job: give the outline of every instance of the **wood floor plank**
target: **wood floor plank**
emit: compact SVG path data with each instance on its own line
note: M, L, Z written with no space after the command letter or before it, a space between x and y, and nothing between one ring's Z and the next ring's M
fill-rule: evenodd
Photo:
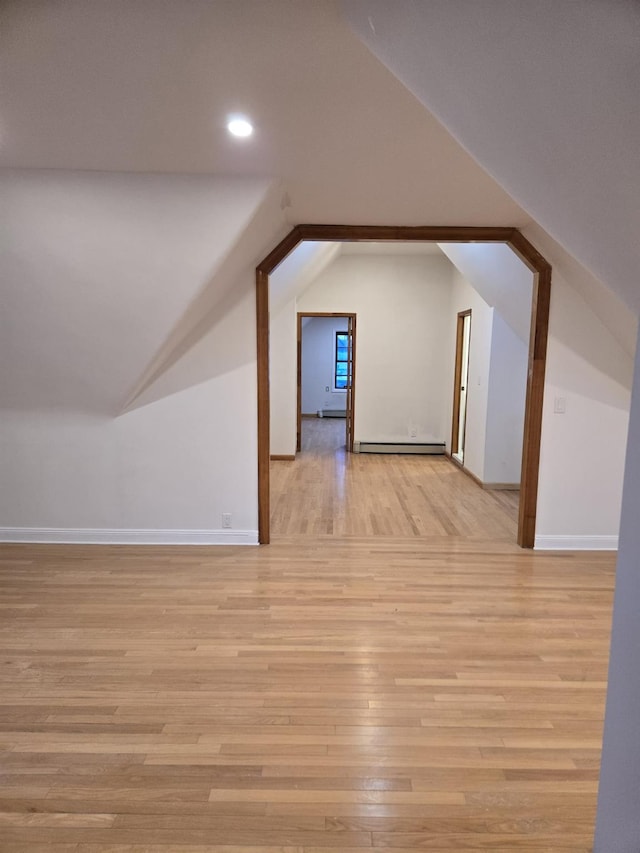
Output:
M423 537L428 536L489 536L497 540L516 543L518 491L484 491L445 456L346 454L344 421L312 418L302 421L302 450L294 461L275 461L271 462L272 502L271 535L379 536Z
M345 470L345 485L363 498L370 492L370 510L339 510L330 533L300 534L301 514L286 516L284 499L276 499L282 530L266 548L221 548L0 545L0 853L353 853L382 848L404 853L470 850L587 853L593 831L615 561L609 553L529 553L515 547L515 523L502 501L473 515L472 481L439 459L417 476L410 465L395 461L388 475L375 463L367 485ZM329 522L314 482L307 487L306 509ZM408 512L421 534L400 518ZM391 519L371 517L391 507Z

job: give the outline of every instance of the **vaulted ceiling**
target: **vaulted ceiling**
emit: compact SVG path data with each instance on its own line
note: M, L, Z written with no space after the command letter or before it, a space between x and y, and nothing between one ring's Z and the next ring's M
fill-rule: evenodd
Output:
M291 200L291 221L384 221L392 220L522 224L528 219L502 189L484 173L421 104L367 49L345 23L334 0L108 0L4 0L0 21L0 76L4 86L0 101L0 166L138 172L187 173L280 178ZM230 139L225 126L228 113L246 112L255 120L256 135L245 143Z
M16 407L53 406L82 407L111 414L176 390L184 380L160 381L233 306L240 279L246 288L252 266L297 222L535 226L532 217L566 237L565 247L617 285L637 251L626 244L617 253L584 243L605 216L606 195L575 194L553 201L566 176L582 187L581 159L560 162L554 151L570 117L556 127L538 114L540 151L533 150L526 192L487 154L500 127L500 153L510 168L509 129L522 132L512 86L546 73L494 38L488 21L477 28L479 43L495 50L496 62L488 69L471 45L478 4L493 13L510 3L442 2L295 0L5 0L0 6L0 174L2 201L1 274L4 305L0 343L3 404ZM248 141L231 140L224 125L231 112L245 112L255 120L255 134ZM544 208L529 191L540 176L540 157L554 168L541 184L550 193ZM634 177L615 216L638 205ZM588 222L566 224L569 201ZM500 66L500 96L486 88ZM621 142L615 154L621 170L629 167ZM209 365L195 373L201 380L220 367ZM475 122L484 128L481 139L467 131ZM594 199L601 205L593 212L582 203ZM573 62L577 51L566 50L562 56ZM628 116L624 128L633 131L635 119ZM589 155L585 170L597 169ZM618 34L605 26L606 40ZM568 137L577 152L576 132Z
M620 295L637 314L640 309L640 172L637 154L640 139L640 113L637 106L640 89L640 4L631 0L589 0L585 2L559 2L555 0L393 0L344 0L342 5L353 29L372 51L532 217L590 271Z

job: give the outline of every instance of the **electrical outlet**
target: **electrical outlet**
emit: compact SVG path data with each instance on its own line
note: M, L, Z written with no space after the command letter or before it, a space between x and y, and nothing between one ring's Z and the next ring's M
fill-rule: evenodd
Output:
M417 427L413 426L410 429L410 437L412 438L416 438L417 436Z
M559 414L564 414L566 411L566 398L559 396L554 398L554 413Z
M228 529L232 528L232 517L231 513L222 513L222 525L223 529Z

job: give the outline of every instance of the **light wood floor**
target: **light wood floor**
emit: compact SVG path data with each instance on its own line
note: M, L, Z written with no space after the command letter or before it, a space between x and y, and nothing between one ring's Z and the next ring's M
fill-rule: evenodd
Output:
M345 450L345 422L340 419L303 419L302 451L294 461L272 461L271 466L271 532L274 537L315 534L331 536L474 537L515 543L517 534L518 492L483 490L445 456L347 454Z
M259 548L163 548L39 546L0 546L0 852L19 853L357 853L374 848L402 853L474 850L585 853L591 846L601 736L614 560L609 554L533 554L503 540L442 537L432 540L411 537L344 538L307 536Z

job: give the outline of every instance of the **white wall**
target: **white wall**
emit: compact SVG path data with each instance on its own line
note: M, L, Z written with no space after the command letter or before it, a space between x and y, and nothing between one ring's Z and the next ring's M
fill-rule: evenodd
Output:
M341 249L341 244L336 242L324 242L305 240L297 245L283 260L271 274L269 278L269 302L271 311L277 313L282 305L294 298L305 289L312 281L337 255Z
M638 665L638 649L640 645L640 573L637 568L640 551L640 525L637 520L640 503L640 345L636 354L635 376L629 428L629 446L625 465L623 506L620 529L620 544L616 573L616 582L601 770L594 849L595 853L626 853L637 849L640 836L640 814L637 798L640 757L640 741L637 710L640 705L640 669Z
M543 415L536 538L536 547L616 547L621 507L623 474L629 414L632 363L628 355L573 288L557 273L552 282L550 322ZM557 396L565 400L565 414L554 414L554 403Z
M270 365L270 455L280 455L291 456L296 453L297 405L297 319L295 298L290 298L288 302L270 314Z
M108 541L252 542L257 540L255 265L281 235L280 205L264 204L266 184L167 176L15 173L0 175L4 196L12 202L2 207L0 278L5 311L0 312L0 539ZM115 418L133 384L178 327L188 338L176 341L166 368L137 400L138 408ZM208 309L196 324L183 322L195 301ZM221 513L232 513L232 530L222 530ZM238 245L242 246L243 262L227 263ZM239 234L251 222L249 243Z
M491 354L487 408L486 440L483 477L483 482L489 484L520 484L528 362L528 344L519 338L496 310L493 314L491 345Z
M197 356L196 365L218 362L215 377L113 419L107 416L51 409L3 411L0 427L0 538L53 541L257 542L256 399L255 342L255 298L251 276L237 285L243 295L233 308L184 360ZM232 513L232 530L222 530L221 513ZM219 353L230 352L226 363L219 360Z
M302 414L315 414L322 409L344 409L346 405L346 391L334 390L335 333L348 330L348 318L332 318L312 317L302 327Z
M488 484L516 484L520 482L528 352L528 348L506 323L498 311L488 305L460 272L455 270L453 276L451 313L448 319L450 364L446 376L446 386L449 397L449 412L452 412L453 384L457 313L471 309L471 331L464 461L464 466L480 480ZM451 448L451 435L447 434L447 449Z
M256 542L257 518L255 496L257 485L255 458L255 368L247 364L220 377L114 419L86 414L53 412L5 412L0 422L0 539L35 541L248 542ZM222 531L221 512L232 512L233 531ZM221 400L233 406L233 417L224 415L220 409ZM248 393L239 396L239 386Z
M457 310L464 310L464 304L474 302L476 306L472 319L472 370L469 391L471 398L469 450L464 463L483 483L514 484L520 483L532 289L533 277L531 272L505 243L444 243L439 245L459 271L456 287Z
M454 269L451 296L451 303L446 322L448 331L447 350L447 368L444 374L444 384L447 403L447 423L449 427L446 433L447 450L451 451L451 434L450 430L453 402L453 385L455 362L457 313L471 309L471 328L464 458L464 466L482 481L484 470L489 373L491 357L491 335L493 311L458 271Z
M628 354L572 287L556 272L553 279L541 446L536 543L537 548L616 548L622 490L622 477L627 433L631 363ZM525 344L458 274L454 287L454 312L472 307L472 333L465 466L484 482L519 483L527 357ZM556 396L565 400L565 414L553 413Z
M626 444L632 364L625 345L612 334L556 268L553 276L540 460L536 548L616 548L622 493L622 476ZM520 406L526 368L524 345L496 310L490 320L487 313L492 311L459 273L454 280L454 312L472 307L472 338L465 466L484 482L519 482L521 423ZM499 404L506 370L512 378L512 393ZM555 397L565 400L565 414L554 414Z
M533 274L511 249L508 245L501 243L438 243L440 248L487 304L496 308L506 322L522 341L529 344Z
M446 401L441 377L448 362L446 325L441 321L449 309L451 264L442 256L341 255L321 274L298 300L298 312L355 312L357 317L355 421L355 438L360 441L383 440L409 440L411 427L415 427L418 440L444 440L446 433Z
M620 313L616 299L540 230L535 229L530 238L553 266L549 336L543 414L536 535L536 548L592 548L616 547L620 510L632 370L628 339L629 323ZM496 302L496 318L510 319L509 328L515 332L510 341L499 319L493 323L510 355L505 359L492 357L491 376L507 369L519 376L524 369L524 349L517 346L529 310L531 274L521 265L513 266L514 255L505 246L444 244L442 248L487 300ZM515 437L521 426L507 432L504 414L496 419L493 396L488 388L491 405L486 409L472 369L470 392L473 396L468 415L475 433L470 434L466 464L483 482L511 482L511 476L499 475L502 463L492 450L509 452L510 466L515 476L517 452ZM565 414L554 414L555 397L560 397L566 401ZM483 439L480 424L475 441L476 424L486 417L487 431ZM606 324L594 313L590 303L603 310ZM481 458L479 442L485 440L486 458ZM458 301L456 311L470 306ZM514 379L514 388L522 388ZM494 387L499 394L500 382Z

